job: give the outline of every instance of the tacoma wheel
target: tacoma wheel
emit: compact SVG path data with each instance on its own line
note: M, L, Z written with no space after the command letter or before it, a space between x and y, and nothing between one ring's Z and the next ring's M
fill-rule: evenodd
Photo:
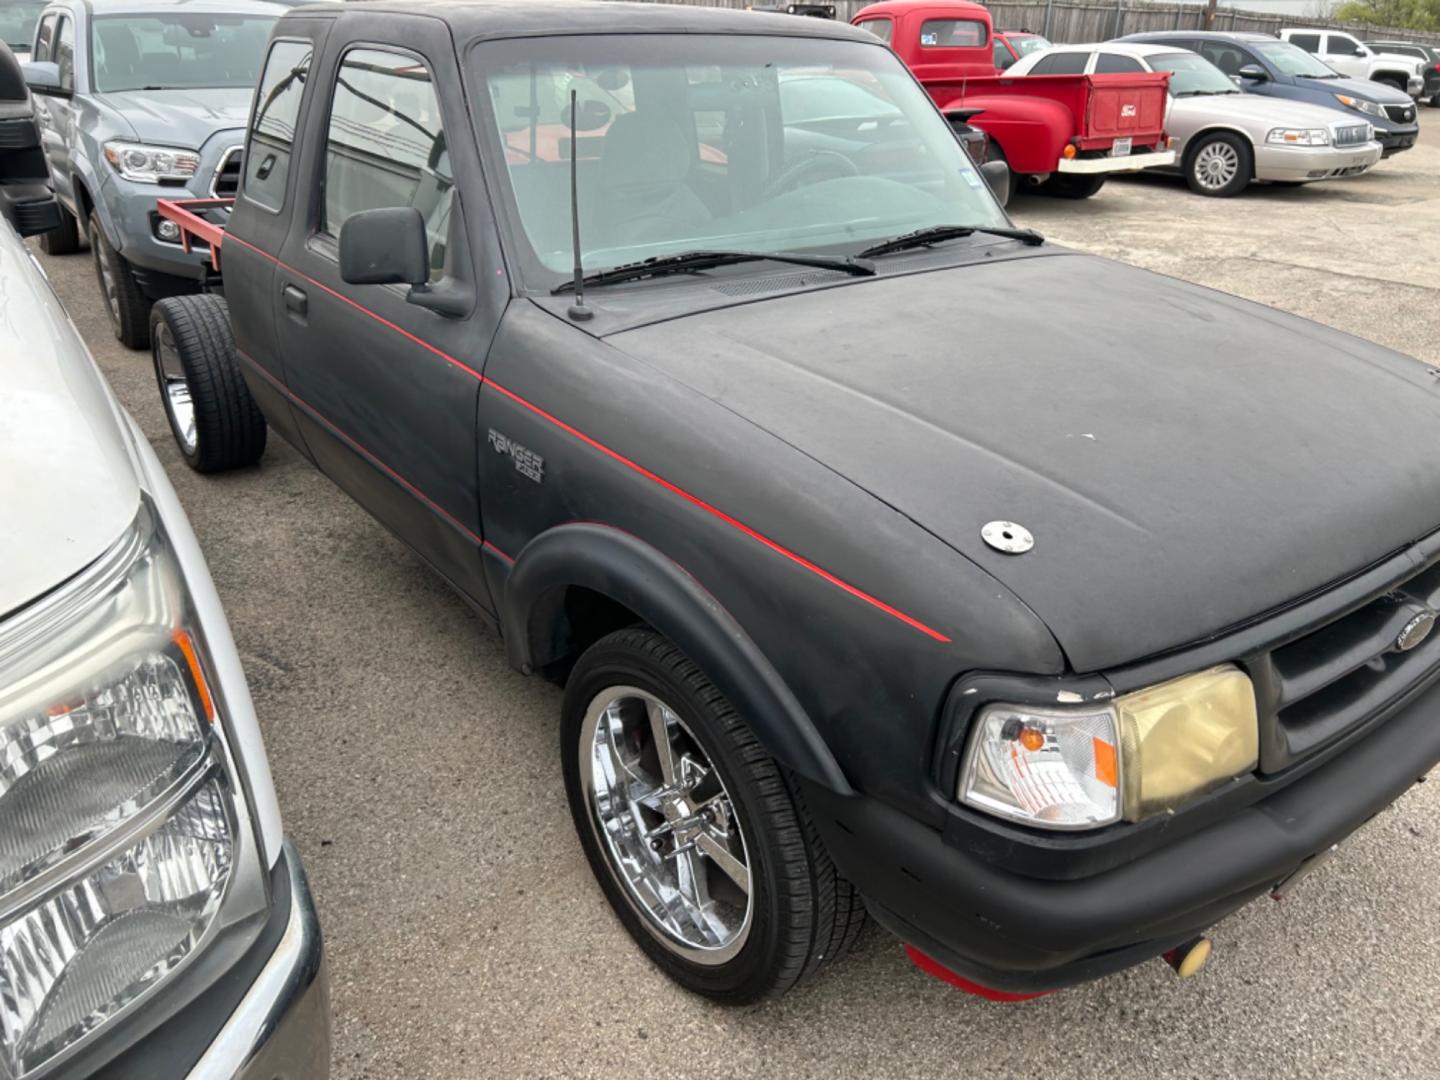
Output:
M1253 155L1249 144L1242 136L1226 133L1215 133L1204 137L1191 148L1187 154L1184 172L1187 183L1194 192L1211 197L1229 197L1237 194L1249 184L1253 169L1252 161Z
M78 222L63 206L58 206L60 223L55 229L41 235L39 239L41 250L48 255L57 256L73 254L80 249L81 243Z
M127 261L111 247L96 216L92 214L89 220L88 230L98 282L115 335L121 343L132 349L141 350L149 346L149 318L151 303L140 288Z
M589 649L575 666L566 690L561 736L567 792L580 840L604 893L632 937L660 968L687 988L725 1003L741 1004L784 991L854 942L864 922L864 909L850 885L839 877L813 830L792 783L718 691L694 665L658 634L639 628L614 633Z
M228 308L223 298L205 294L164 299L154 305L150 318L151 349L158 386L172 433L187 464L198 472L216 472L252 464L263 454L268 434L265 420L242 378L228 319Z

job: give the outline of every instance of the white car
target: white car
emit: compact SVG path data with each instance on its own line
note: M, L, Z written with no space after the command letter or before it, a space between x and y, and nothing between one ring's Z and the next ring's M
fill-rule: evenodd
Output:
M1318 57L1338 73L1352 77L1386 83L1416 98L1422 95L1424 88L1423 62L1413 57L1394 53L1376 52L1348 33L1299 28L1290 28L1279 31L1279 37Z
M1023 58L1010 68L1006 75L1044 74L1048 58L1069 54L1089 55L1082 69L1086 75L1146 71L1171 73L1166 130L1175 142L1176 166L1194 192L1219 198L1238 194L1253 180L1292 184L1359 175L1381 160L1382 148L1370 123L1321 106L1244 93L1214 65L1195 53L1169 46L1118 42L1061 46ZM1077 61L1072 61L1066 70L1077 70Z
M318 921L298 855L283 838L276 797L242 668L200 548L152 447L115 399L13 224L24 219L13 201L0 199L0 685L0 1078L23 1080L63 1076L305 1078L329 1075L329 1007ZM6 90L21 85L13 57L0 45L0 115L8 145L22 151L38 148L38 134ZM24 181L27 156L0 156L0 181Z

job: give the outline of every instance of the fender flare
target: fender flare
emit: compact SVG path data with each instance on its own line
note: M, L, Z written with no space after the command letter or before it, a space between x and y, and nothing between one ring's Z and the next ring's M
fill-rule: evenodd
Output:
M552 528L536 537L519 554L504 586L501 613L502 632L510 662L527 673L535 668L537 655L543 658L565 588L575 586L589 589L625 606L669 640L703 670L752 727L760 741L777 760L800 775L842 795L854 794L844 773L806 711L758 647L729 612L684 569L641 539L616 528L593 523L573 523Z

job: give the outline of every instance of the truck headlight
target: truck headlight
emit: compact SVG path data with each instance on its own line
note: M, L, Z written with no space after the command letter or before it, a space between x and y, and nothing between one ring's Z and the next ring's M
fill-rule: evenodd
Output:
M199 154L188 150L119 141L109 141L104 144L103 152L106 159L125 180L146 183L183 183L193 178L199 168Z
M1326 129L1300 129L1278 128L1270 131L1267 136L1267 143L1285 145L1318 146L1330 145L1330 132Z
M135 525L92 573L0 627L0 1077L19 1080L68 1052L179 970L215 930L240 873L252 875L245 902L255 907L253 882L263 873L201 657L203 648L178 563L147 503Z
M1258 722L1251 680L1235 666L1226 665L1184 677L1100 704L1057 708L996 704L983 708L974 722L960 773L959 797L963 803L1025 824L1050 829L1088 829L1124 820L1137 821L1169 810L1255 768L1258 761Z
M1343 105L1374 117L1385 118L1384 108L1375 102L1337 93L1332 95Z

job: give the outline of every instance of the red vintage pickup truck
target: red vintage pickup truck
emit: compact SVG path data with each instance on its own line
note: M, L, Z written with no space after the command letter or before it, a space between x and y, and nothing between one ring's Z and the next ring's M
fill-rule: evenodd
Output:
M1032 75L1018 79L1001 76L994 67L992 18L985 7L962 0L884 0L863 9L852 22L886 40L924 86L943 112L964 115L978 109L979 113L966 120L989 135L991 159L1000 157L1010 165L1018 187L1028 186L1063 197L1086 198L1099 191L1107 175L1174 163L1164 130L1168 74L1149 73Z

